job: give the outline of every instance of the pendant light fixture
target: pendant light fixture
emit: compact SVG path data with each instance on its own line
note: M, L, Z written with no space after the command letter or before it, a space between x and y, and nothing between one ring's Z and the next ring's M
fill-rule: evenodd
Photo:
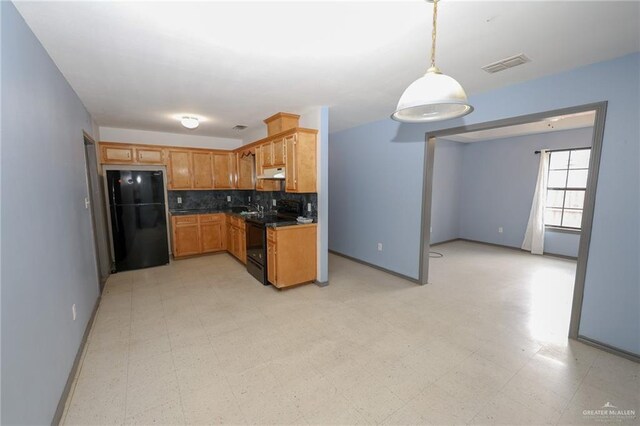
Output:
M461 85L454 79L442 73L435 64L437 11L438 0L426 0L433 3L433 18L432 37L431 64L425 75L412 83L403 93L398 103L396 111L392 114L391 118L400 122L413 123L432 122L461 117L472 112L473 108L469 103L465 92Z

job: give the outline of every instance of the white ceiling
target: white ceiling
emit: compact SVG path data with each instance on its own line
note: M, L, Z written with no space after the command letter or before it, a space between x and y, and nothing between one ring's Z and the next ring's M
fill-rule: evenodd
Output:
M581 128L592 127L595 119L595 111L590 111L566 115L562 115L545 119L540 121L479 131L463 133L441 138L458 142L468 143L522 136L568 130Z
M331 132L390 116L404 88L426 71L430 42L431 5L422 0L375 2L186 2L16 2L16 6L100 126L106 126L238 138L243 136L230 129L235 125L263 126L261 120L279 111L296 112L311 106L329 105ZM612 58L640 50L640 2L527 1L497 2L447 0L440 2L437 63L444 72L459 80L471 94ZM517 53L525 53L533 62L495 74L488 74L479 67ZM195 132L182 129L175 119L184 113L202 116L203 124Z

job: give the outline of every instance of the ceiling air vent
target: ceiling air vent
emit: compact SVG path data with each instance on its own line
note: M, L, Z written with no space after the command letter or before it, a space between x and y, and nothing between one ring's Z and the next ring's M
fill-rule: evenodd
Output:
M246 129L248 127L245 125L237 125L233 127L233 130L237 131L241 131Z
M514 67L524 64L531 61L527 56L523 54L519 54L514 56L503 59L487 65L483 66L482 69L489 73L494 73L498 72Z

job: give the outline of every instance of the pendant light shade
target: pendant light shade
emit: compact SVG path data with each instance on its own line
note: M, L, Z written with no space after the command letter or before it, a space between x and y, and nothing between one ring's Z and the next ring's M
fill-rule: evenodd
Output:
M424 76L414 81L403 93L391 118L399 122L416 123L440 121L464 116L472 112L473 108L469 103L465 92L461 85L453 78L441 73L435 64L437 9L438 0L433 0L434 7L433 16L431 66Z
M425 75L412 83L404 92L399 100L396 112L392 115L393 119L402 122L415 123L436 121L450 119L463 116L473 111L473 107L469 105L465 91L456 80L439 72L438 68L430 68Z

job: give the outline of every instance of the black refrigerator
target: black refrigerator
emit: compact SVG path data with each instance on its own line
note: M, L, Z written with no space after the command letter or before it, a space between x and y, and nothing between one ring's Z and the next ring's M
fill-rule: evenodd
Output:
M162 265L169 263L169 257L163 176L163 171L111 170L107 170L106 174L110 209L111 229L116 272L138 269Z

